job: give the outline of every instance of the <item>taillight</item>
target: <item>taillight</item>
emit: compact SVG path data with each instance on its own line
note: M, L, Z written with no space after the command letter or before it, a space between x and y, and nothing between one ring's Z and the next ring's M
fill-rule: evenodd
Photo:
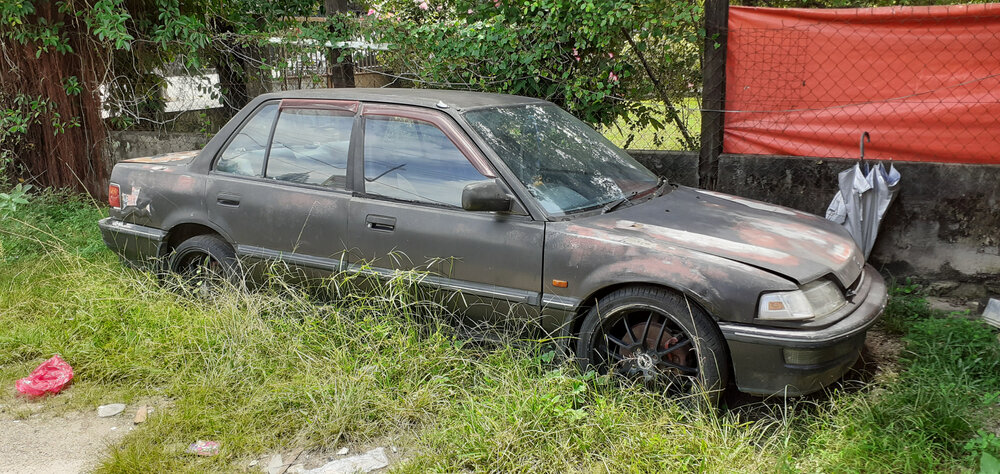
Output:
M120 185L112 183L109 186L109 197L108 197L110 208L121 209L121 204Z

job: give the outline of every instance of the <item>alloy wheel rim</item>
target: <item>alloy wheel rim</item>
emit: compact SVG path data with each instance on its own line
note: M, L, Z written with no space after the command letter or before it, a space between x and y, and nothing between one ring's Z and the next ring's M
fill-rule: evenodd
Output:
M649 388L666 390L679 393L689 392L698 382L700 371L696 346L693 340L671 316L655 308L643 305L638 305L619 309L605 317L598 329L593 335L591 359L600 374L615 374L641 383Z

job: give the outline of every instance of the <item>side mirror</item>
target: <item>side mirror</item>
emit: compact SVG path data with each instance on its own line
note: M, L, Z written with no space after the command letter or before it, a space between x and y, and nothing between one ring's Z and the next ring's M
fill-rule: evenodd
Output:
M462 198L462 208L469 211L494 212L507 212L511 211L513 201L511 197L505 190L495 179L491 181L483 181L470 184L463 189Z

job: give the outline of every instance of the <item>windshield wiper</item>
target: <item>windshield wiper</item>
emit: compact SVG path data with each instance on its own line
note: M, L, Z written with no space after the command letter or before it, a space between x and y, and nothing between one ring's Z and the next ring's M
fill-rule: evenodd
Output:
M652 192L654 198L664 194L664 193L668 183L667 179L661 176L659 177L656 185L640 193L638 192L633 192L616 200L609 203L603 207L602 214L609 212L641 195L645 196Z
M631 194L622 197L605 205L602 210L602 214L607 213L613 210L623 204L628 202L637 195L637 192L632 192Z
M665 194L666 190L668 186L668 181L666 177L660 176L658 179L658 181L654 195L654 197L658 197Z

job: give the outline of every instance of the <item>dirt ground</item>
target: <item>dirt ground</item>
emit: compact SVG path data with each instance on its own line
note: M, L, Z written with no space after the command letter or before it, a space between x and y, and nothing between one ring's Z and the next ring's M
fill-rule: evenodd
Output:
M21 419L8 413L0 414L0 474L17 473L74 473L87 472L93 469L106 451L107 447L120 441L133 427L132 419L134 409L110 418L98 418L95 411L86 413L74 412L57 415L46 414L42 404L38 404L39 411Z

